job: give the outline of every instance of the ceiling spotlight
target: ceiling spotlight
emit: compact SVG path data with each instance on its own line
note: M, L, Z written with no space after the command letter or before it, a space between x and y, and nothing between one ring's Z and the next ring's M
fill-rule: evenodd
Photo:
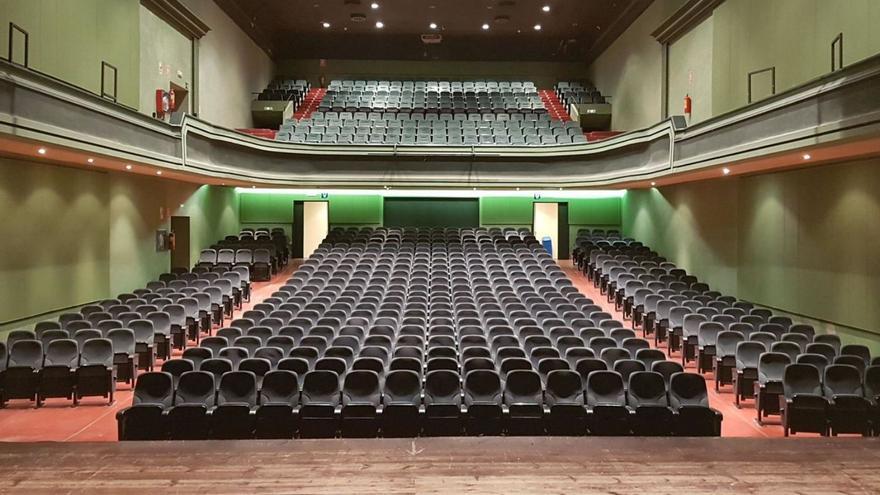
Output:
M92 158L88 158L87 161L87 163L92 164L96 163L94 162L96 161Z
M371 9L375 10L380 8L378 7L380 7L378 3L375 2L371 3Z
M227 184L225 182L221 182L221 186L225 186Z
M810 154L805 154L801 157L805 160L810 160L812 158Z
M438 25L437 24L432 22L432 23L429 24L429 28L433 30L437 29L438 27Z
M128 170L132 170L132 165L128 164L126 166L125 164L125 169Z
M375 23L375 27L379 29L380 29L384 28L384 24L382 21L378 21Z
M729 175L730 173L730 169L726 167L722 169L722 173L725 175Z
M252 189L256 189L256 185L252 185Z
M47 152L48 151L44 148L39 148L37 151L37 153L41 155L45 155Z
M518 187L517 186L516 191L520 191L520 187Z
M656 182L653 182L653 181L649 184L653 187L656 186Z
M539 24L537 24L533 26L533 29L536 31L540 31L542 28L543 27Z
M161 170L157 170L156 173L156 175L160 175L160 176L162 175L162 171Z
M482 29L485 30L489 30L490 26L488 23L484 23L482 26Z
M186 206L183 204L178 205L181 207L179 208L183 208Z
M549 5L545 5L542 7L542 11L545 12L550 12L551 9Z
M331 26L332 25L328 22L323 22L322 25L323 28L330 28Z

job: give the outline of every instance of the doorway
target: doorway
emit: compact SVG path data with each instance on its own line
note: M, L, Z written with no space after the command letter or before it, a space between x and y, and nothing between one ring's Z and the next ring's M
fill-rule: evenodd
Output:
M308 258L327 236L329 232L329 201L294 201L293 244L293 258Z
M190 217L186 216L171 216L171 231L174 235L175 242L171 252L171 269L179 268L188 270L191 268L190 249Z
M555 259L565 259L569 257L569 236L568 209L568 203L544 202L533 202L533 219L532 230L539 243L545 237L550 237L552 244L552 251L551 256Z

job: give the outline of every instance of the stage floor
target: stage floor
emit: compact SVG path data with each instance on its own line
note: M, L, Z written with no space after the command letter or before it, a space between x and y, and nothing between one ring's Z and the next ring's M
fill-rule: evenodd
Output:
M0 493L202 493L296 493L327 494L523 493L646 494L746 493L853 494L880 493L880 440L831 438L767 439L748 438L491 438L408 439L107 443L0 443Z

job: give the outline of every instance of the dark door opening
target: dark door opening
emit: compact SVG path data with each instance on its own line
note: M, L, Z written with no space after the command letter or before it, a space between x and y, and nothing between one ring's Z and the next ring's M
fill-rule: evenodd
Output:
M190 217L184 216L171 216L171 231L174 235L175 242L171 252L171 269L180 268L191 269L190 248Z

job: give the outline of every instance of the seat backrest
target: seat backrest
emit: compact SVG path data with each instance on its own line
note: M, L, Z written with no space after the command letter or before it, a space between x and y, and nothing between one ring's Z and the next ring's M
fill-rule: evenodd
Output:
M654 362L652 365L651 371L660 373L668 384L672 376L677 373L683 372L683 368L681 364L677 362L669 360L664 360L662 361Z
M111 370L113 366L114 354L113 342L108 338L94 338L85 341L81 348L79 366L102 366Z
M200 404L210 408L214 406L216 394L215 389L215 375L208 371L189 371L181 375L174 396L174 405L191 404Z
M668 406L667 390L666 381L661 373L650 371L636 371L629 375L627 391L627 402L630 407L636 408L642 406L659 406L664 407Z
M79 358L79 354L77 342L72 339L61 339L51 341L46 348L45 356L43 366L61 366L73 369L78 366Z
M426 405L442 404L457 405L461 404L461 389L460 378L458 374L452 371L444 370L438 370L426 373L425 384L425 394L424 399Z
M586 385L586 403L590 406L624 406L626 402L623 380L620 374L614 371L594 371L588 375Z
M680 372L671 376L669 384L669 396L670 406L677 409L683 406L698 406L709 407L709 399L705 379L700 375L693 373Z
M863 396L862 378L860 370L854 366L843 364L832 364L825 368L824 384L826 396L832 398L837 395L848 395Z
M202 361L200 364L199 370L209 372L213 374L215 379L215 386L220 384L219 383L221 376L225 373L233 371L233 365L230 360L222 358L213 358Z
M342 392L342 401L343 405L366 405L379 406L381 395L378 373L367 370L354 370L345 375Z
M809 364L795 364L788 365L785 369L782 381L784 389L784 396L790 399L799 394L823 395L823 391L818 368Z
M420 402L421 385L421 381L418 373L410 370L396 370L389 373L385 376L383 392L383 402L385 406L394 405L409 405L418 406Z
M464 388L464 396L465 404L469 406L476 403L500 404L502 397L501 381L499 376L494 370L481 369L477 369L467 373L465 377Z
M760 355L758 362L758 381L762 384L773 381L777 382L781 382L784 373L785 367L791 363L791 359L787 354L771 352L766 352Z
M526 404L531 405L539 405L543 404L541 377L533 371L525 370L513 370L507 376L503 393L504 403L509 406Z
M171 374L164 372L147 372L138 377L135 387L132 405L146 404L157 405L165 409L172 406L173 402L174 393L173 383Z
M335 406L339 404L341 400L339 378L335 372L326 370L316 370L307 373L303 380L301 396L301 405L313 405L313 404Z
M295 408L299 401L299 391L298 376L295 372L288 370L275 370L269 372L264 375L260 389L259 402L262 405L275 404L288 405Z
M553 370L547 376L545 395L545 403L552 408L555 405L569 405L582 406L584 402L583 386L580 374L574 371L568 370Z
M759 360L761 354L767 351L766 347L763 343L755 341L745 341L737 344L735 353L736 367L739 371L748 368L757 368Z
M233 371L222 375L217 396L217 404L221 406L225 404L242 404L253 408L257 403L257 377L252 371Z
M868 367L865 371L863 385L864 383L864 393L865 397L873 400L876 402L877 397L880 397L880 365L873 365Z
M24 340L19 340L11 344L8 357L7 368L20 367L28 367L36 370L41 368L43 361L43 349L42 344L39 340L33 339L28 339Z

